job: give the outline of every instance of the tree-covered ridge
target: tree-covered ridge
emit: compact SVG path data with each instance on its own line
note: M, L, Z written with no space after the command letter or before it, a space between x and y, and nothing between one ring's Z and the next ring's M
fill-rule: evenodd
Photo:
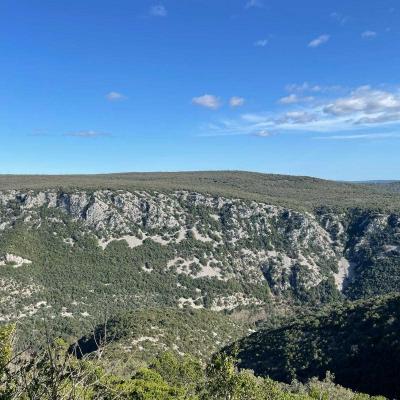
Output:
M360 391L378 394L384 394L390 397L398 397L400 393L399 377L400 369L400 295L390 295L352 303L336 304L326 311L303 316L292 322L276 329L261 330L241 340L237 344L230 347L229 351L238 352L241 367L253 369L257 375L269 376L273 379L290 382L294 379L305 381L314 376L323 378L328 370L334 373L337 382L342 385Z
M315 400L325 399L334 400L384 400L384 398L355 393L334 384L329 377L323 381L313 379L304 385L296 383L290 386L281 384L270 379L258 378L249 370L238 371L233 358L218 353L207 366L197 359L189 356L177 356L168 352L162 353L146 366L138 369L130 377L124 377L104 368L100 362L102 354L100 350L95 357L78 360L67 352L67 344L61 340L50 342L43 348L33 352L29 349L22 353L14 354L12 345L14 331L13 327L2 327L0 331L0 398L6 400L107 400L120 399L143 400Z
M105 189L120 190L156 190L162 192L169 192L179 190L186 190L211 194L211 195L265 202L270 204L281 205L302 210L306 209L310 210L320 206L332 206L340 208L354 207L369 208L384 210L400 210L400 194L385 185L372 185L337 182L308 177L289 176L236 171L205 171L201 172L154 173L129 173L85 175L0 175L0 190L47 190L53 188L60 188L67 191L72 189L93 190Z

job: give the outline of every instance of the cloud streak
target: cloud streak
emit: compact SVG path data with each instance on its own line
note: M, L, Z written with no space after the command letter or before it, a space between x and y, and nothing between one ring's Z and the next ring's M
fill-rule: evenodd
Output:
M254 46L257 47L266 47L268 45L269 41L268 39L261 39L254 42Z
M239 107L244 105L245 101L246 100L242 97L234 96L229 99L229 105L232 107Z
M96 131L92 130L83 130L81 131L69 132L64 134L64 136L74 137L79 138L94 138L111 136L109 133Z
M306 92L311 93L318 93L337 92L344 91L342 90L346 89L339 85L320 85L314 84L307 82L300 83L302 84L295 83L287 85L286 84L286 88L285 88L287 92L306 93Z
M364 140L368 139L372 140L377 139L381 139L400 138L400 133L398 132L393 132L391 133L368 133L362 134L342 135L324 136L316 137L313 139L322 140L336 140L340 141L357 140Z
M278 102L281 104L287 104L285 105L291 104L295 104L305 102L309 102L313 100L314 98L315 97L309 96L303 97L293 93L280 99Z
M128 98L126 96L118 92L112 91L105 96L108 101L113 102L125 100Z
M260 0L248 0L245 5L245 9L256 8L263 8L265 7L263 2Z
M254 133L253 136L262 137L271 137L273 134L269 131L264 129Z
M312 48L316 48L321 46L322 45L327 43L330 39L330 35L324 34L314 39L308 43L308 47Z
M149 13L151 16L158 17L166 17L168 14L167 9L161 4L157 4L159 5L154 5L150 8Z
M287 110L275 112L245 113L234 119L225 119L209 127L209 133L216 135L222 134L243 135L257 135L258 132L281 133L299 132L306 133L325 133L354 132L353 137L358 131L375 130L371 134L381 135L376 130L383 132L382 127L398 125L400 135L400 91L396 89L391 91L373 88L369 86L363 86L350 91L347 95L330 99L313 99L306 103L298 104L298 98L288 96L288 101L280 102Z
M363 32L362 32L361 36L363 37L361 38L368 39L372 39L376 37L377 35L378 34L374 31L368 30Z

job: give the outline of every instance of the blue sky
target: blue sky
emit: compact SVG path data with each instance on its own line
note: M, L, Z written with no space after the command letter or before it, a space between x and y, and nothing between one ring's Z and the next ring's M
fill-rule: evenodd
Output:
M341 180L400 179L400 4L398 0L180 0L149 1L145 0L1 0L0 8L0 173L85 173L131 171L163 171L232 169L314 176Z

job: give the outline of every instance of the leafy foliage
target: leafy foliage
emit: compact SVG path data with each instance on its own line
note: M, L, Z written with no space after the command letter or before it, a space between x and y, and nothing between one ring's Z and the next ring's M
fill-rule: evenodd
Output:
M157 358L147 367L138 369L131 377L119 376L102 368L96 359L88 359L78 360L66 352L66 343L57 339L53 344L49 343L45 348L35 353L29 351L21 357L16 357L0 380L0 398L7 400L101 400L123 399L140 400L310 400L316 399L343 400L368 400L373 398L367 395L359 395L335 385L330 381L321 382L313 380L306 386L298 384L286 386L268 379L258 378L249 370L238 371L234 358L221 354L216 355L208 366L203 366L199 360L185 356L178 357L170 353L164 353Z
M0 326L0 378L4 373L6 368L12 357L13 336L14 336L15 329L14 325Z
M276 329L261 330L238 342L240 363L240 367L253 369L257 375L269 376L275 379L290 382L294 379L305 381L314 376L323 378L328 370L334 373L338 383L356 390L377 394L382 393L392 397L399 396L400 390L398 377L400 365L400 343L398 337L400 326L400 295L395 295L344 304L337 304L326 311L301 317L296 321ZM236 345L228 349L235 352Z

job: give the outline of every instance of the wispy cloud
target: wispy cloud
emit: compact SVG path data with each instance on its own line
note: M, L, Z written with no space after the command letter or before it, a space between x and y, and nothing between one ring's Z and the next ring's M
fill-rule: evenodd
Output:
M318 92L322 91L322 86L318 85L311 84L307 82L304 82L300 84L289 84L285 86L286 91L291 92Z
M278 125L281 124L286 124L299 125L304 124L311 123L318 120L318 116L314 113L309 111L289 111L279 116L275 121Z
M310 133L321 133L358 132L368 130L374 130L369 134L379 134L378 129L382 132L385 126L398 126L400 135L400 89L387 90L375 89L369 86L362 86L351 91L344 96L328 99L320 98L300 105L295 102L298 98L287 96L290 101L282 102L286 110L273 112L245 113L233 119L224 119L208 127L210 133L217 135L240 134L255 135L259 132L264 130L271 133L297 132Z
M336 21L341 25L343 25L345 24L349 21L350 17L346 15L344 15L338 12L332 12L330 15L331 18Z
M285 105L292 104L296 104L305 102L309 102L313 100L315 98L311 96L300 96L294 93L293 93L289 95L281 98L282 99L279 99L278 103L283 104L287 104Z
M168 14L167 10L164 5L160 4L156 5L154 5L150 8L149 13L151 16L158 17L166 17Z
M344 135L340 135L324 136L314 137L314 139L323 140L341 140L345 141L350 140L362 140L371 139L369 140L379 139L400 138L400 132L393 132L389 133L372 133L358 134Z
M330 35L326 34L323 34L309 42L308 47L312 48L316 48L326 43L330 40Z
M344 92L345 88L339 85L323 85L313 84L308 82L305 82L301 83L295 83L286 85L285 90L292 93L294 92L299 93L306 93L304 92L315 93L340 92Z
M299 96L295 94L290 94L290 95L283 97L277 101L281 104L293 104L298 103Z
M244 105L245 101L246 100L242 97L234 96L229 99L229 105L232 107L239 107Z
M112 91L105 96L108 101L114 102L119 101L126 100L127 98L126 96L118 92Z
M212 109L217 109L221 106L221 102L219 98L214 95L206 94L204 94L204 95L192 98L192 103L196 105Z
M111 134L110 133L102 132L91 130L81 130L83 131L68 132L63 135L66 136L81 138L96 138L100 137L111 136Z
M376 37L377 35L378 34L374 31L368 30L363 32L362 32L361 36L363 37L361 38L367 39L371 39Z
M381 90L373 89L369 86L362 86L351 92L350 96L339 98L328 104L323 107L323 113L336 116L348 116L355 124L363 124L380 123L396 121L400 121L400 95L398 91L392 92Z
M263 2L264 1L258 0L249 0L245 3L245 7L246 9L255 8L264 8L265 6Z
M268 39L261 39L256 41L252 44L256 47L266 47L268 45L269 41Z
M254 132L253 136L262 137L270 137L274 135L269 131L264 129L261 130L256 132Z

